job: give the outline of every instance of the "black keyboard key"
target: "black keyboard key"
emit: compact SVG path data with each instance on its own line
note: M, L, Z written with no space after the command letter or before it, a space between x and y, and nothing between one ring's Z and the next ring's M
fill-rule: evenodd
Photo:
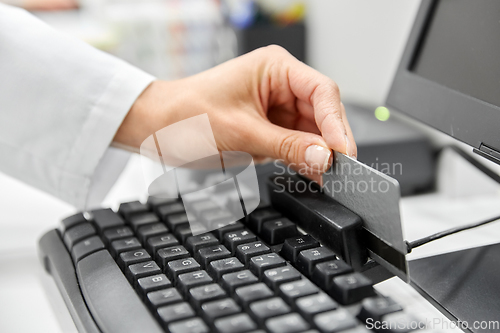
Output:
M201 310L204 318L209 322L213 322L216 319L222 317L242 312L241 309L232 298L225 298L223 299L209 302L205 303L201 306Z
M189 212L190 212L194 213L197 217L201 217L204 213L211 211L214 211L221 210L221 208L218 204L213 201L209 199L205 200L201 200L186 204L188 208Z
M241 333L248 332L257 328L256 323L246 314L238 314L231 316L222 318L215 320L214 325L217 331L221 333Z
M233 200L229 200L228 204L227 205L227 209L232 212L237 212L242 209L241 208L243 204L245 207L246 213L249 214L260 209L267 208L269 208L269 204L261 200L261 198L257 195L258 196L253 195L251 196L247 193L243 195L245 198L244 202ZM251 211L248 210L255 206L256 208Z
M251 228L259 234L260 234L262 230L262 226L264 222L281 217L281 214L275 210L271 208L267 208L269 209L263 209L256 211L255 211L248 215L248 223L250 227Z
M92 217L93 215L93 220L100 234L102 234L105 229L115 227L123 226L125 223L121 216L116 213L112 210L108 208L109 209L100 209L91 211Z
M152 308L156 308L161 306L168 305L184 301L182 297L178 290L174 288L167 288L169 289L164 289L156 291L150 292L147 294L147 298Z
M167 233L162 235L150 237L147 241L147 250L148 250L150 254L154 256L157 251L162 248L166 248L174 246L179 244L179 243L173 234Z
M366 321L371 318L374 322L382 320L382 317L388 314L398 312L403 310L402 307L389 297L378 296L374 297L367 298L362 301L362 308L359 314L358 313L358 318L363 321Z
M298 298L314 294L316 294L320 291L319 288L310 281L305 279L302 279L297 281L286 283L279 286L279 293L284 300L290 304L294 304L294 301Z
M301 316L296 313L292 313L284 315L278 317L269 319L266 323L266 327L270 333L294 333L303 332L311 327Z
M297 259L296 266L301 272L309 276L312 276L313 271L316 265L316 264L327 261L336 259L334 252L325 247L318 247L301 251Z
M179 202L174 202L172 203L159 206L156 210L156 212L160 217L163 221L166 221L168 216L181 213L185 213L185 209L183 203Z
M132 264L135 264L151 260L151 256L149 254L146 250L142 248L138 248L138 249L121 253L119 256L118 261L121 268L124 269L128 266Z
M177 245L171 247L159 249L156 253L155 259L160 266L164 268L165 267L166 267L168 262L175 260L182 259L190 257L190 253L182 246L181 245Z
M186 302L179 303L160 307L157 311L160 322L165 326L172 322L177 321L195 316L195 313L191 306Z
M240 272L229 273L222 276L222 284L225 289L232 294L236 288L252 284L258 283L259 281L257 277L248 270L238 271Z
M205 212L204 211L200 217L204 224L204 225L209 226L210 229L218 229L226 226L231 223L235 222L237 219L232 213L224 209L220 208L219 209ZM233 229L236 230L238 229Z
M218 244L220 245L216 245L202 248L198 250L194 258L200 263L203 268L207 268L210 263L215 260L218 260L226 258L231 257L231 253L225 246Z
M302 276L296 269L291 266L287 264L286 266L267 270L264 272L264 276L263 280L268 286L274 290L277 290L278 286L283 283L290 282L297 280L301 280Z
M135 283L138 279L146 276L160 274L162 270L158 266L155 261L147 261L145 262L129 265L126 271L126 274L129 280L130 281Z
M241 222L237 221L238 222L231 223L224 226L211 231L220 241L223 241L224 235L227 233L237 231L243 229L244 229L244 225Z
M110 247L111 253L115 258L121 253L123 252L140 249L141 248L141 244L140 243L135 237L130 237L132 238L128 238L117 240L112 242Z
M270 248L266 246L263 242L259 241L248 243L242 244L237 246L236 251L236 257L248 267L251 258L257 256L272 252L271 251Z
M300 252L307 249L315 248L320 246L320 243L310 235L304 235L302 236L294 237L286 239L280 252L283 257L293 263L295 263Z
M62 220L59 227L59 230L62 236L65 232L71 228L79 224L83 223L88 222L83 213L77 213Z
M269 244L274 245L279 244L284 242L286 238L295 237L298 233L296 225L287 218L281 218L274 220L268 221L263 223L261 235L263 240Z
M164 220L169 229L174 232L180 227L189 227L189 221L186 213L177 213L179 214L175 214L167 216Z
M176 229L174 233L177 238L178 239L179 239L182 244L185 244L187 238L193 236L193 233L189 224L185 226L181 226Z
M92 253L96 252L99 250L104 249L104 244L98 236L93 236L75 244L71 252L72 254L73 261L76 263L81 259Z
M170 333L210 333L210 330L204 322L199 318L191 318L186 320L176 322L168 325L168 329Z
M203 303L220 299L227 297L226 292L217 284L214 283L210 284L204 285L197 287L195 287L189 290L189 299L194 308L200 308Z
M204 247L214 246L215 245L219 245L219 241L218 240L213 234L209 233L204 233L204 234L193 236L188 237L185 244L186 249L192 253L194 255L200 249Z
M300 298L296 302L296 308L307 320L311 321L315 315L324 312L334 310L338 308L338 304L329 296L323 293L313 295Z
M282 299L278 297L274 297L266 300L257 301L250 304L249 307L250 311L253 313L253 317L261 324L268 318L290 313L291 309Z
M218 194L222 193L225 194L229 191L233 190L234 188L234 182L232 181L228 182L219 182L215 188L214 189L214 194ZM234 194L236 193L232 193L230 194ZM241 205L240 203L240 207L241 209ZM228 205L227 203L226 206Z
M129 219L131 216L136 214L148 212L149 208L147 204L144 204L138 201L133 201L131 202L123 203L119 205L118 213L122 215L125 219Z
M319 314L314 317L314 322L318 329L323 333L331 333L343 331L352 328L356 327L358 323L356 319L345 309L339 309Z
M169 231L166 226L162 223L155 223L147 225L138 228L137 233L139 239L140 239L141 243L145 243L149 237L156 236L167 233Z
M86 223L81 223L66 231L63 238L64 242L66 246L70 251L76 243L82 240L91 236L95 235L96 231L94 227L88 222Z
M341 303L345 305L351 304L362 300L367 297L376 295L372 286L372 282L365 276L359 273L351 273L353 274L343 275L333 278L332 285L330 289L330 295L336 300Z
M235 253L237 246L241 244L248 243L252 242L257 240L256 236L250 231L245 229L225 234L224 239L224 245L233 253Z
M109 244L114 241L120 239L127 238L135 236L134 235L132 231L129 227L125 226L120 226L122 227L118 227L110 228L104 231L103 236L103 237L107 244Z
M332 260L317 264L313 270L312 279L318 285L325 290L328 290L331 286L334 277L345 274L350 273L353 271L352 267L350 266L342 260Z
M166 274L172 281L176 280L177 276L180 274L186 273L199 270L201 268L198 262L197 263L193 257L186 258L172 261L167 263L166 270Z
M252 302L269 298L273 297L274 295L273 291L264 283L259 283L239 288L235 290L236 297L241 304L246 307Z
M228 258L212 261L208 266L208 270L211 276L217 280L221 280L222 275L242 270L244 269L244 265L235 257Z
M150 209L156 212L159 207L163 205L170 204L174 203L178 201L178 198L164 198L157 196L149 196L147 200L147 204Z
M209 230L208 229L205 225L201 223L197 220L192 220L189 226L191 233L186 237L183 236L184 242L185 243L186 242L188 237L195 235L199 235L208 233Z
M160 222L159 218L153 213L149 212L150 213L144 213L131 216L128 221L133 230L137 232L137 231L140 227L145 226L150 224L154 224Z
M270 205L268 201L264 201L263 199L259 198L256 197L256 198L252 200L259 203L258 204L254 211L256 211L264 209L269 209L270 207Z
M260 277L262 277L265 270L275 268L286 265L286 261L281 256L276 253L270 253L259 256L252 257L250 261L249 267L252 272Z
M172 284L168 278L163 274L156 274L158 275L149 276L142 278L138 279L137 284L138 289L142 296L146 296L150 292L158 290L172 287Z
M213 279L209 276L207 272L203 270L185 273L178 275L177 282L177 287L185 294L183 295L188 295L189 289L199 286L212 283Z

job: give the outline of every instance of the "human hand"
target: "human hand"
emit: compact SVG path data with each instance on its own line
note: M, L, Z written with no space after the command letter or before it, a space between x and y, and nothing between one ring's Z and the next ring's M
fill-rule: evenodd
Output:
M207 112L219 151L245 151L258 160L268 157L281 160L317 181L320 174L328 169L332 161L331 149L355 157L358 151L335 82L299 61L278 45L256 50L201 73L184 79L173 81L154 81L138 98L113 139L117 143L137 148L151 134L173 123Z

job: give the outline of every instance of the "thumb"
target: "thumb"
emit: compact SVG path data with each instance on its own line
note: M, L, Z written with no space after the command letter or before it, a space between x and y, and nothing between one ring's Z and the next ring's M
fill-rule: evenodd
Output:
M322 136L311 133L288 129L266 122L254 127L253 132L255 135L252 141L254 143L250 149L254 150L252 153L259 156L265 156L281 160L303 174L320 174L325 172L330 166L332 162L332 151L328 147Z

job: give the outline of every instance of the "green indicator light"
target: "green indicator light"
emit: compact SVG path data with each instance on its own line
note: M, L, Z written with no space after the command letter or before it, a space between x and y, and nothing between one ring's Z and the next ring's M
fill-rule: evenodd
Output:
M380 121L387 121L390 117L390 112L388 108L380 106L376 108L374 113L376 118Z

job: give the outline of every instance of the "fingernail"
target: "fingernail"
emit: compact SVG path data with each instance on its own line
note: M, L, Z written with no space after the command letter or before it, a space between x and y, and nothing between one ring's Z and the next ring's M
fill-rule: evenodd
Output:
M346 152L348 155L349 156L355 159L357 159L356 158L352 144L351 144L349 139L347 135L345 135L346 147Z
M312 145L307 148L305 154L305 159L308 166L312 168L321 172L326 171L331 154L330 150L324 147L316 145Z

